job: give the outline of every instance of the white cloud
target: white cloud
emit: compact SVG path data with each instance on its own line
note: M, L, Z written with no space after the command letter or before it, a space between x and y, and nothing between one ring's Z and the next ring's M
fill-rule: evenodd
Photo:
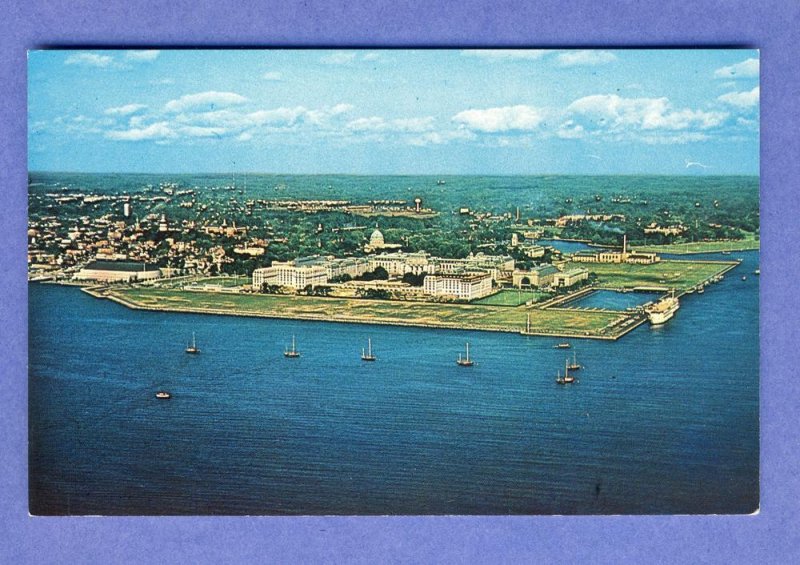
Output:
M683 132L679 133L674 133L645 135L638 138L638 139L648 145L666 145L683 144L708 140L710 137L708 134L700 132Z
M128 104L123 106L108 108L103 112L108 115L112 115L127 116L141 111L147 108L147 106L143 104Z
M618 58L611 52L599 50L576 50L574 51L566 51L559 54L556 59L559 65L563 67L582 66L588 66L604 64L614 61Z
M180 98L167 102L165 106L165 110L171 112L179 112L189 110L194 108L211 107L225 107L244 103L248 100L241 95L231 92L208 91L199 93L181 96Z
M369 52L365 54L360 58L364 61L376 61L380 60L381 56L378 52Z
M191 137L221 137L229 132L225 128L217 127L184 126L180 129L179 133Z
M726 79L735 78L757 78L759 75L759 60L755 58L751 58L742 62L728 66L722 67L714 71L714 77Z
M332 107L327 107L316 110L307 110L303 109L304 114L303 119L310 124L320 126L328 126L330 119L346 113L352 110L353 106L349 104L340 103Z
M93 53L78 53L70 56L63 62L67 65L72 65L89 66L101 68L105 68L111 66L114 62L113 57L106 55L101 55Z
M298 106L293 108L281 107L270 110L261 110L247 114L246 118L251 126L287 126L295 124L307 111L304 107Z
M159 140L163 140L176 137L175 133L169 126L168 122L161 121L142 128L135 128L127 130L113 130L105 133L106 137L113 140L126 141Z
M340 51L323 56L320 60L325 64L329 64L340 65L350 63L354 61L356 57L356 53L352 52L342 52Z
M439 145L445 144L451 141L466 140L471 140L476 138L475 134L468 130L463 128L459 128L454 130L448 130L436 132L429 132L408 138L407 143L414 146Z
M750 91L738 92L733 92L727 93L718 97L718 100L737 107L746 108L758 105L760 97L760 88L757 86Z
M430 131L433 127L434 117L412 118L405 118L389 120L379 117L369 117L367 118L359 118L351 121L346 124L346 129L356 132L387 132L410 133L418 133Z
M160 54L160 50L128 50L125 55L126 59L130 60L135 61L147 62L155 60Z
M491 133L514 131L529 131L537 129L544 120L545 112L541 109L525 105L510 106L482 109L472 109L463 111L453 116L452 120L476 131Z
M673 109L667 98L623 98L617 95L591 95L572 102L567 108L567 112L581 125L588 129L614 131L629 129L638 130L683 130L691 128L708 129L719 125L727 118L727 113L685 109Z
M244 142L252 140L253 136L250 132L245 132L236 137L236 140Z
M268 71L270 72L265 72L262 76L263 80L274 81L281 81L282 79L282 75L280 72L274 71Z
M491 61L514 60L539 60L550 51L539 49L471 49L461 51L462 56L476 57Z

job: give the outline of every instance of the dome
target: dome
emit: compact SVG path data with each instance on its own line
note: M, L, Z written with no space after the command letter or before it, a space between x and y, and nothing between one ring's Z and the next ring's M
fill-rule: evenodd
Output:
M372 234L371 233L370 240L370 246L375 247L380 247L384 245L384 237L382 233L376 228Z

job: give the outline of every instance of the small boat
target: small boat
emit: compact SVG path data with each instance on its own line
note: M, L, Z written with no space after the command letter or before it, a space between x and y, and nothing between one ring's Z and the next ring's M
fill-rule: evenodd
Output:
M193 332L192 342L188 345L185 351L190 354L196 354L200 352L200 350L196 345L195 333Z
M371 348L371 338L368 338L368 346L365 351L362 347L362 352L361 357L362 361L375 361L377 357L373 355Z
M743 275L741 278L742 281L746 281L747 279L747 277Z
M573 371L580 370L582 367L582 365L578 364L576 358L576 354L573 350L573 362L568 364L568 370Z
M554 346L555 349L567 349L571 348L571 347L570 343L566 342L562 342Z
M460 353L456 362L459 366L470 367L474 365L474 361L471 360L469 356L469 344L467 341L466 346L466 357L463 359Z
M437 180L437 185L442 185L446 184L446 181L442 179L438 179L440 180Z
M288 358L296 358L300 357L300 352L296 350L295 336L293 334L292 338L292 342L291 349L286 349L284 352L284 356Z
M155 397L158 399L169 399L171 398L171 394L169 392L163 391L159 391L155 393Z
M699 294L703 294L705 291L703 286L699 286L701 287L698 287L697 292Z
M565 372L563 378L561 375L559 370L558 372L556 382L558 384L570 384L574 382L575 378L569 374L569 363L568 358L565 362Z
M757 276L760 275L760 269L757 268L753 273L753 274Z

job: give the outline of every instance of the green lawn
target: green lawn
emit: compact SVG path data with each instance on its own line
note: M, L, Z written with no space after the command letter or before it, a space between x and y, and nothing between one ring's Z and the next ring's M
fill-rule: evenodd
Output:
M252 282L252 278L245 276L232 276L228 277L220 276L215 277L209 277L201 278L191 281L192 283L200 285L206 284L219 285L225 287L239 287L245 285L250 285Z
M551 296L547 293L528 290L503 289L495 294L473 302L472 304L495 306L518 306L532 300L536 302L542 301Z
M648 265L596 263L584 265L589 271L598 274L598 286L605 288L662 287L673 288L680 290L687 289L703 282L730 267L732 263L719 261L711 262L664 260L660 262Z
M756 250L760 249L760 240L756 234L748 233L743 240L733 241L696 242L665 245L634 246L635 251L663 253L678 254L711 253L725 251L733 251Z
M620 313L575 311L554 309L546 310L489 306L483 305L440 304L421 302L390 301L249 294L222 295L217 293L195 292L152 288L114 289L113 293L140 306L170 310L199 310L222 314L259 315L288 318L417 325L470 329L488 329L508 331L521 331L526 325L526 314L530 313L532 331L550 333L585 333L597 335L598 331L625 314Z

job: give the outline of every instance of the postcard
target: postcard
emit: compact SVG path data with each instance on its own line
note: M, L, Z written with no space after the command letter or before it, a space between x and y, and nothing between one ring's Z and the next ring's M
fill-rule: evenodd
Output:
M29 508L33 515L492 515L751 514L759 509L759 52L749 49L149 50L38 50L29 53L28 164L29 397Z

